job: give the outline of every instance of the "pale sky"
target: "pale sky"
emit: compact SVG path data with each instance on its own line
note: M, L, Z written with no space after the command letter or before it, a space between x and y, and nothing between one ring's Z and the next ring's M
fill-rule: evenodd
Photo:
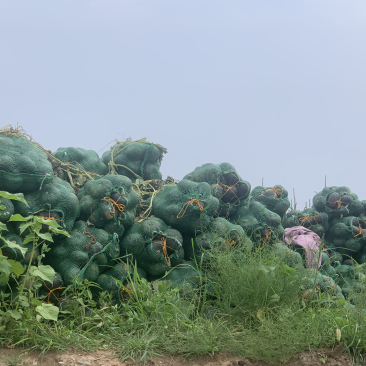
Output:
M266 187L281 184L291 192L295 188L299 209L324 186L325 174L329 185L347 185L362 199L366 199L365 171L366 127L366 0L341 1L337 0L257 0L209 0L59 0L0 0L0 127L18 123L47 149L54 151L59 147L81 147L103 153L106 145L115 139L145 137L168 148L161 169L164 177L171 175L178 180L201 164L228 162L235 166L241 176L255 187L263 182Z

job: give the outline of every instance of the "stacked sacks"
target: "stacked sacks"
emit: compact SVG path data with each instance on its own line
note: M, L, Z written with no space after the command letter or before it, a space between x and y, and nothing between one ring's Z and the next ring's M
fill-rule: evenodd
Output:
M277 214L269 210L259 202L254 199L248 199L245 206L240 207L230 221L241 226L252 241L258 244L272 243L280 241L284 238L285 232L281 224L281 217Z
M162 219L152 217L144 221L135 224L127 230L121 242L121 255L127 255L130 261L136 261L137 266L145 271L149 277L158 277L163 275L173 267L182 263L184 256L184 251L182 246L183 240L182 235L178 231L167 226Z
M99 228L103 229L112 234L115 233L121 238L124 233L125 229L133 224L135 216L138 199L137 195L132 188L132 184L129 178L122 176L108 175L100 179L87 181L84 186L80 189L78 196L80 203L80 219L87 221Z
M196 260L199 264L203 258L204 260L204 251L210 249L214 246L224 251L233 247L237 248L246 245L250 246L251 242L247 237L242 227L231 223L222 217L218 217L210 223L206 230L205 230L194 237L190 236L184 236L184 244L185 258L188 260Z
M101 291L105 291L109 292L114 300L123 301L129 299L131 292L129 285L131 280L136 281L145 278L146 280L146 274L141 268L137 268L135 273L134 269L123 262L119 262L111 268L104 273L98 276L95 282L99 285L100 289L96 288L96 294L98 295ZM137 278L135 278L137 273Z
M286 217L283 223L284 228L290 228L296 226L303 226L308 229L314 232L321 238L325 234L329 227L328 219L328 215L325 213L321 213L317 212L314 208L310 208L302 211L297 211L293 210L286 214Z
M4 190L10 192L30 192L39 189L42 185L46 185L52 181L54 175L51 163L48 161L46 153L36 146L25 137L14 137L20 135L16 133L12 134L5 134L1 133L0 144L0 190Z
M14 206L15 212L25 217L29 215L36 215L48 219L56 220L65 230L70 231L73 226L75 221L79 215L80 211L79 202L71 186L66 182L55 176L54 179L48 184L43 184L42 188L30 193L26 193L24 197L30 207L19 201L14 201Z
M104 176L108 173L108 169L106 165L101 161L98 155L95 151L91 150L87 150L80 148L69 147L67 148L60 148L52 155L63 163L69 163L76 167L81 169L89 173L94 173L100 176ZM67 172L63 172L63 179L69 180Z
M160 145L148 142L144 138L137 141L131 141L117 142L117 144L111 147L110 151L105 152L102 157L102 160L105 165L109 166L110 171L126 176L134 182L137 179L149 180L156 179L161 179L163 174L159 171L163 155L168 151Z
M268 209L273 212L277 213L282 218L290 206L290 203L288 199L288 193L286 189L280 185L277 185L273 187L264 187L258 186L253 189L251 193L251 197L252 197L256 200L264 205Z
M119 257L120 251L116 234L112 235L103 230L88 226L86 222L77 221L70 233L70 237L54 236L54 243L48 244L51 250L47 252L44 260L45 264L51 265L63 278L65 285L71 285L76 278L79 282L86 278L91 281L95 281L101 273L105 272L115 264L114 260Z
M226 216L234 214L237 209L249 195L251 187L249 182L243 180L239 175L233 166L228 163L214 164L208 163L196 168L193 172L186 175L184 179L190 180L196 182L207 182L211 187L211 194L220 201L220 209L218 213L221 216Z
M333 244L333 248L339 253L342 254L345 260L351 257L359 260L366 261L363 254L366 243L366 224L354 216L347 216L349 217L336 218L332 220L329 230L327 234L327 239Z
M195 235L196 232L204 230L210 223L217 214L219 207L219 200L211 195L211 188L207 182L197 183L184 179L175 185L164 186L160 192L155 197L152 203L153 215L161 219L166 223L180 232L184 235Z
M356 217L362 213L364 209L363 205L356 194L350 191L349 187L342 186L338 187L336 186L334 187L326 187L320 192L315 195L313 199L313 204L315 208L318 212L324 212L328 214L329 219L338 218L349 216L356 216Z

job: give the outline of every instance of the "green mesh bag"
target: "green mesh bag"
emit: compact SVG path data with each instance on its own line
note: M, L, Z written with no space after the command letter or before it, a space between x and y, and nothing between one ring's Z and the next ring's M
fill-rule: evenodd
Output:
M138 267L146 271L147 275L152 277L161 276L172 267L182 263L184 256L184 251L182 245L183 241L182 236L178 231L167 226L164 221L158 218L150 218L146 220L135 224L127 230L121 241L121 255L127 255L130 260L136 261Z
M56 177L48 184L43 184L41 189L24 195L25 199L29 205L29 208L23 203L18 201L14 201L14 205L15 213L20 214L25 217L32 214L48 219L56 220L65 230L70 231L72 228L75 221L79 215L80 209L79 202L72 188L68 183L57 177Z
M144 138L137 141L129 141L119 142L110 149L110 151L105 152L102 157L102 162L109 167L111 173L127 176L133 182L137 179L150 180L163 178L160 169L161 163L163 156L167 151L165 148L160 145L148 142Z
M363 212L364 208L358 197L355 193L351 192L349 188L344 186L335 186L333 187L326 187L320 192L315 195L313 199L313 204L315 208L318 212L323 212L327 213L330 219L338 217L354 216L358 216Z
M223 217L234 214L237 209L249 195L251 188L251 186L249 182L243 180L232 165L228 163L214 164L208 163L196 168L193 172L186 175L184 179L196 182L207 182L211 187L212 195L220 200L220 208L218 214Z
M111 268L107 271L99 276L96 281L100 288L97 290L96 294L99 295L101 291L106 291L112 294L112 298L116 301L124 301L129 299L131 294L131 290L129 284L131 280L135 282L141 279L146 279L146 274L141 268L136 268L136 272L135 272L134 268L123 262L121 262L116 264ZM137 271L137 279L136 277L136 273Z
M360 251L362 250L366 243L366 227L362 227L362 226L358 218L353 216L347 216L349 217L338 218L331 220L330 227L327 233L327 240L332 242L338 252L342 254L345 260L350 257L357 258Z
M211 222L207 229L194 237L190 236L184 236L184 244L185 260L195 260L199 263L202 261L206 260L204 253L205 251L210 249L214 246L225 251L235 247L237 249L246 245L251 245L251 241L246 235L244 230L241 226L231 223L224 218L218 217Z
M325 213L320 213L313 208L312 208L301 211L296 211L294 210L287 213L285 219L283 223L283 228L290 228L296 226L302 226L314 232L321 238L327 231L329 227L328 219L328 215Z
M303 268L304 266L304 260L301 255L301 254L297 252L291 248L287 245L282 243L276 243L273 247L273 253L281 258L286 265L292 268Z
M0 222L4 223L7 222L14 213L14 206L11 200L4 198L0 197Z
M23 240L18 234L6 234L2 236L9 241L19 245L21 247L27 249L27 252L23 255L19 249L10 247L0 238L0 247L2 254L8 258L13 260L19 262L24 265L28 265L31 261L33 265L37 262L37 258L40 254L39 249L35 248L33 252L33 257L32 252L33 243L23 244Z
M81 221L77 221L70 233L70 237L58 236L54 236L54 243L48 244L51 250L45 255L44 263L53 267L63 278L65 285L71 285L75 280L80 281L87 279L90 281L95 281L99 275L115 265L115 259L119 257L120 253L119 245L117 235L112 235L103 230L88 226L86 222Z
M53 171L51 163L48 161L46 153L36 146L25 137L12 137L0 132L0 190L4 190L12 193L29 192L40 189L41 186L50 183L53 178Z
M76 167L81 169L89 173L94 173L104 177L108 172L108 168L101 160L96 152L92 150L86 150L82 148L66 147L68 148L60 148L52 155L59 160L65 163L71 163ZM63 179L69 180L67 172L63 172Z
M135 216L138 199L137 195L132 188L132 184L130 179L124 176L107 175L100 179L87 181L83 187L79 191L78 196L80 203L80 218L85 221L88 221L97 227L105 230L110 233L115 233L121 238L126 228L130 226L134 223Z
M264 205L268 209L273 212L277 213L281 217L283 217L290 206L290 203L288 199L288 193L286 189L280 185L276 185L273 187L264 187L258 186L253 189L251 193L251 197L252 197L256 200Z
M39 290L39 295L42 299L44 301L50 304L59 305L62 303L62 297L65 298L65 296L61 296L67 287L64 284L64 282L61 275L60 274L56 272L53 280L52 283L48 281L44 281L42 284L41 288Z
M285 234L284 229L281 224L281 217L277 214L269 210L261 203L253 199L247 201L245 206L240 207L230 221L242 227L248 236L253 242L262 244L269 243L275 243L283 239Z
M153 211L153 215L160 218L170 226L178 230L183 234L193 235L198 231L206 228L217 214L219 207L219 200L211 195L211 188L207 182L197 183L184 179L175 185L164 186L154 199L152 205Z

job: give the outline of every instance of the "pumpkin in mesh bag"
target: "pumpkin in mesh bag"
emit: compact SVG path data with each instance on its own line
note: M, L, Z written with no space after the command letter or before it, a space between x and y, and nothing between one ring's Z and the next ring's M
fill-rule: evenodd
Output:
M79 191L78 196L80 203L80 219L87 221L99 228L103 229L111 234L115 233L121 238L126 228L134 223L135 216L138 199L136 192L132 188L132 183L130 179L124 176L108 175L100 179L87 181L83 187Z
M178 231L170 227L162 220L158 218L151 217L144 221L135 224L127 230L121 241L121 255L126 255L130 261L136 261L137 266L145 271L148 276L156 277L164 275L166 271L183 262L184 252L182 245L183 241L182 236Z
M228 216L233 214L249 195L251 187L249 182L243 180L232 165L228 163L214 164L208 163L196 168L193 172L186 175L184 179L190 180L196 182L207 182L211 187L212 195L220 200L220 207L218 213L221 216Z

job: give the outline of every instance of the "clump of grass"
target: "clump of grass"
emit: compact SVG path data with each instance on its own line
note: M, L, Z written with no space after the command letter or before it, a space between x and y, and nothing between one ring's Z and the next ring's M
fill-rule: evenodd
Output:
M364 308L366 294L359 292L354 306L330 297L327 301L315 301L305 304L300 297L302 285L307 272L303 266L291 263L273 246L259 250L221 250L213 248L207 254L202 278L195 294L186 295L167 281L162 281L151 284L141 280L131 282L132 295L130 301L114 304L108 294L102 293L98 303L91 297L90 284L85 283L75 288L67 306L63 307L59 322L31 319L27 319L22 322L7 323L2 329L0 343L6 343L10 340L15 344L46 352L51 349L64 349L76 346L87 351L102 348L114 348L122 359L131 358L137 361L159 354L193 355L212 354L223 351L235 355L273 363L287 360L300 351L321 346L330 347L342 341L352 356L360 358L366 347L366 332ZM341 339L337 339L337 328L341 333Z

